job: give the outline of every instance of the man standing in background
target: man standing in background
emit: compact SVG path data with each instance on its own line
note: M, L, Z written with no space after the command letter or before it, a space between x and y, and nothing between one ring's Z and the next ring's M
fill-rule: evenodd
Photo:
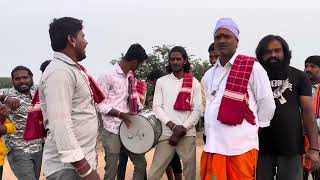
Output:
M320 122L320 96L320 85L319 87L320 79L320 56L309 56L305 61L305 68L304 70L311 82L312 86L313 106L314 111L315 115L315 119L317 123L318 133L318 140L319 142ZM313 180L319 180L320 178L319 169L318 169L311 173L312 175ZM304 168L304 180L307 180L308 178L309 173L309 169Z
M12 112L13 119L16 123L16 132L10 135L5 138L5 142L8 150L8 154L7 156L9 164L13 172L18 179L38 180L40 176L41 167L42 163L42 139L38 139L30 141L25 141L23 138L24 130L26 125L26 121L28 113L28 109L31 104L33 98L37 87L34 87L33 78L33 74L29 68L22 66L18 66L13 69L11 75L14 88L7 89L1 89L0 94L6 98L3 99L7 100L8 97L15 98L20 101L20 105L17 110Z

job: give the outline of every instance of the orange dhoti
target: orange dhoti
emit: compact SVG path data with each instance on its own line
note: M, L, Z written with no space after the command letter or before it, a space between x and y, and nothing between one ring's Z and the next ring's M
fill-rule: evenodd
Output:
M226 156L224 155L205 152L203 150L201 157L200 172L201 180L255 180L256 165L258 156L258 152L255 148L243 154L234 156Z

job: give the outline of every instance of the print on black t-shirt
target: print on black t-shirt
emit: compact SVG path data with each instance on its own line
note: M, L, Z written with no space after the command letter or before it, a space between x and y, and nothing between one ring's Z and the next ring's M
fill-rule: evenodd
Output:
M303 131L300 107L300 96L312 96L310 80L308 78L305 73L299 70L292 67L289 67L288 79L284 80L278 80L274 79L270 80L271 86L273 91L274 99L276 104L276 108L274 116L271 122L269 127L263 128L259 136L259 144L261 153L272 153L286 155L295 155L303 153Z
M279 100L280 104L284 104L288 101L284 98L283 93L287 90L293 91L292 90L292 85L289 80L289 78L285 79L287 80L272 80L270 81L272 89L274 89L273 92L273 94L274 98Z

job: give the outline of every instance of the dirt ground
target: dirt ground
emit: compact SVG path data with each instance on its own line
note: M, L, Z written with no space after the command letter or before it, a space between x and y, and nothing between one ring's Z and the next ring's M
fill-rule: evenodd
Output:
M105 163L104 158L104 151L101 145L102 144L98 144L98 172L101 178L103 178L104 172L104 167ZM202 136L200 133L197 136L197 179L199 179L199 176L200 156L203 149L203 145ZM8 162L5 162L3 174L3 180L15 180L18 178L16 178L11 170L9 165ZM132 179L133 171L133 165L130 161L127 166L126 179L126 180L130 180ZM148 164L147 169L149 170L152 160L154 152L154 149L151 149L146 155L147 162ZM166 176L164 175L165 176L161 179L163 180L167 180ZM44 180L45 180L45 177L43 176L39 179Z

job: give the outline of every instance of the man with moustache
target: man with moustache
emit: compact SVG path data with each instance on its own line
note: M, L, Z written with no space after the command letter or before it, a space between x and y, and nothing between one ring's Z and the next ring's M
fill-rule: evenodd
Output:
M160 180L176 152L182 160L183 166L183 175L185 180L196 180L196 132L195 126L197 123L201 114L201 90L200 84L192 74L190 71L190 64L186 50L180 46L175 46L170 51L168 55L169 59L169 64L167 68L169 74L158 79L156 83L153 105L153 110L162 123L163 132L155 151L148 178L148 180Z
M205 120L205 130L207 138L201 157L200 174L202 180L211 180L215 179L220 180L250 180L254 179L258 152L258 129L269 126L271 120L274 112L275 106L269 81L267 74L261 65L257 62L255 58L240 54L237 51L239 40L239 29L235 22L229 18L220 18L217 23L214 32L214 39L215 47L219 53L219 57L214 67L207 71L203 78L205 83L205 88L204 90L206 99Z
M33 82L33 75L30 69L26 67L22 66L18 66L13 69L11 73L12 81L14 87L9 89L1 89L0 92L2 96L0 99L7 100L11 97L16 99L21 103L18 109L12 112L13 119L16 123L16 132L10 135L5 138L5 143L9 152L7 156L9 164L13 172L18 179L26 179L35 180L39 179L40 175L42 160L42 139L38 139L31 141L25 141L23 137L28 111L29 106L30 106L35 93L36 89Z
M308 57L305 61L305 68L304 70L311 82L312 86L313 106L313 108L317 125L318 131L318 138L319 140L320 124L320 104L319 106L320 100L320 89L319 85L320 81L320 56L316 55ZM312 178L315 180L319 180L320 178L319 169L315 170L317 171L312 172ZM305 164L304 175L304 179L306 180L308 179L309 171L308 166L307 168Z
M96 157L96 141L98 133L98 117L95 105L100 103L105 100L103 93L97 86L92 77L88 75L85 68L79 64L82 60L86 58L85 50L87 43L83 29L82 20L70 17L63 17L58 19L54 19L49 26L49 32L52 48L54 52L52 60L45 70L40 81L39 88L41 107L44 119L44 125L47 131L47 136L44 147L43 162L44 160L44 173L47 180L100 180L99 176L96 171L97 166Z
M305 73L295 68L290 66L291 52L287 43L282 37L273 35L268 35L260 41L256 49L256 54L257 58L267 72L269 77L271 86L273 91L273 95L276 105L276 111L269 127L263 128L259 134L260 146L257 168L257 180L271 180L275 175L277 180L300 180L303 178L302 155L304 151L304 146L303 129L305 129L310 143L310 148L306 154L307 160L311 162L311 169L314 170L319 167L319 150L317 138L317 129L314 117L312 99L311 85L309 80Z

